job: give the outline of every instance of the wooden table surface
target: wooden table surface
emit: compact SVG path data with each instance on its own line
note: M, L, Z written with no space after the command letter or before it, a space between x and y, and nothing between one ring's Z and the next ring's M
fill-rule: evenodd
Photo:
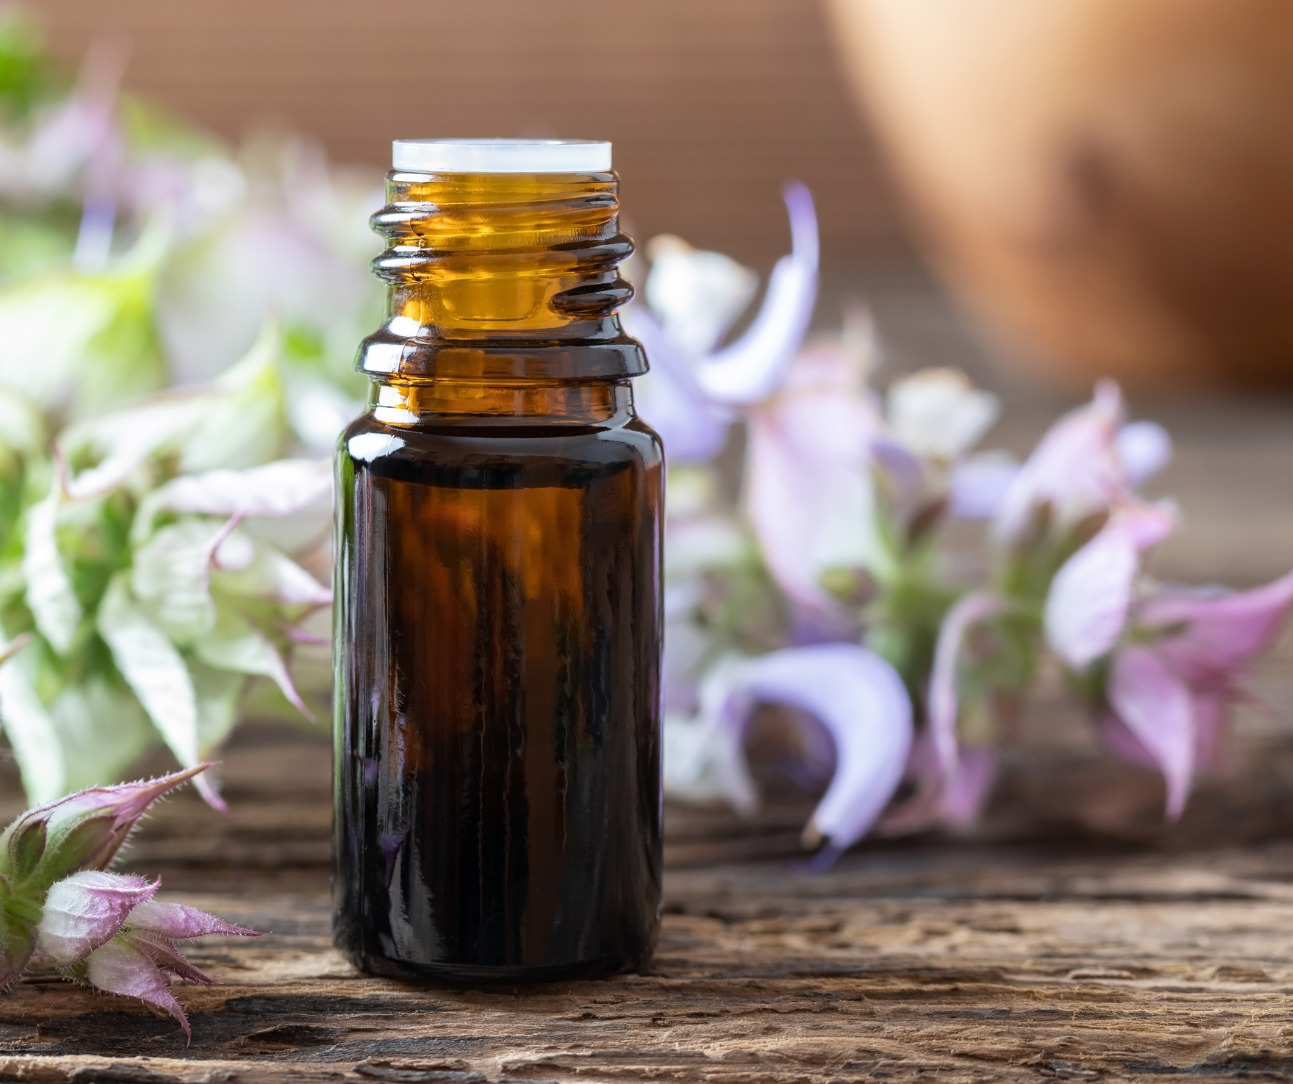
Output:
M1276 712L1244 714L1229 769L1203 781L1181 823L1163 828L1161 785L1153 775L1105 757L1051 679L1029 710L1026 747L1010 755L990 813L972 839L873 840L821 877L795 866L805 803L788 798L746 822L719 811L668 810L666 910L658 953L648 971L597 982L485 989L423 988L357 975L331 948L329 934L329 747L319 732L247 727L228 750L225 774L232 815L221 818L184 793L151 819L131 852L130 868L163 878L164 893L269 933L262 940L206 939L190 955L221 984L176 990L193 1023L192 1046L172 1020L48 975L29 976L0 999L0 1079L40 1082L510 1081L643 1080L745 1084L859 1080L1214 1079L1293 1078L1293 737L1285 719L1293 705L1293 649L1286 645L1260 670L1255 686ZM1163 555L1160 572L1251 583L1293 567L1293 405L1269 401L1160 405L1180 441L1178 461L1161 486L1180 495L1189 529ZM912 342L922 359L938 360L937 326L918 298L888 312L934 340ZM1023 413L1011 439L1032 436Z

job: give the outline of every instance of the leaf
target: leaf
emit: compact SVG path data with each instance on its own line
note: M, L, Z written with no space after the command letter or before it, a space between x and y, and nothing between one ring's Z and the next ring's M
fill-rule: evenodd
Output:
M219 378L215 385L216 393L194 430L181 442L180 473L188 474L224 468L240 469L261 465L277 458L284 440L286 429L283 385L278 369L281 335L277 325L267 325L247 355Z
M22 569L26 585L26 599L35 619L37 627L57 653L67 655L83 614L59 552L56 534L57 519L61 493L56 483L47 496L31 508L28 514Z
M137 699L127 691L99 676L93 677L65 688L48 710L60 737L66 765L65 790L69 792L92 786L116 783L156 740L157 734Z
M303 701L296 689L281 654L269 638L239 615L223 610L218 616L215 629L196 643L195 653L202 662L217 669L267 677L274 681L286 698L306 716L313 719L313 714Z
M237 709L247 683L245 674L214 668L192 658L188 664L198 703L199 754L204 757L210 756L226 739L237 721Z
M24 790L30 803L40 803L50 801L65 794L66 770L62 745L56 726L30 680L31 662L22 655L0 668L0 718L20 769Z
M145 497L131 533L138 539L147 536L158 513L163 511L232 517L285 517L319 506L330 507L332 488L332 467L327 460L288 459L245 470L214 470L174 479Z
M241 568L230 570L215 569L212 574L212 586L221 593L278 602L289 605L322 606L331 602L331 591L319 583L302 567L271 546L256 542L253 560ZM231 540L240 534L236 531Z
M46 410L60 404L71 389L77 372L84 365L91 341L109 325L116 313L118 302L112 291L93 281L62 272L30 278L0 291L0 382Z
M38 409L24 397L0 387L0 442L18 452L29 455L44 452L47 439L44 421Z
M140 609L131 598L125 574L120 573L113 577L99 609L98 630L108 645L118 669L141 703L168 746L183 766L198 764L198 720L196 699L192 681L182 657L163 629Z
M213 552L226 534L226 526L206 520L187 519L163 528L135 552L131 574L131 585L134 595L174 641L181 646L189 644L211 629L215 621L215 605L210 592L210 573Z

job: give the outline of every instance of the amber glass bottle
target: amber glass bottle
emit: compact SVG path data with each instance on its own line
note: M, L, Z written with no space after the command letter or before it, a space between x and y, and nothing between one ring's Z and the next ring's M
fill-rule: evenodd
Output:
M413 978L526 981L637 967L653 949L660 901L661 817L659 710L662 452L657 436L635 416L629 378L646 370L642 348L623 333L616 311L632 292L616 271L632 245L617 229L618 196L608 144L547 141L400 141L387 182L388 204L372 220L390 245L373 266L389 286L387 321L361 348L358 366L373 379L368 411L344 432L338 450L338 557L336 578L335 935L338 946L362 969Z

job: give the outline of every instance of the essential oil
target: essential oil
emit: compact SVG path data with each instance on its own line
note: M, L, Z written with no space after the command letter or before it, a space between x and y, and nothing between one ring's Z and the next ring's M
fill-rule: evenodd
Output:
M358 367L373 380L368 409L339 440L336 582L335 935L337 946L363 970L412 978L509 981L573 976L637 967L650 955L658 926L661 871L660 699L662 450L657 436L635 416L629 378L646 371L642 348L623 333L616 311L632 294L616 270L632 245L618 230L618 193L608 144L547 141L399 141L387 183L388 204L372 220L389 245L373 266L389 286L387 320L361 347Z

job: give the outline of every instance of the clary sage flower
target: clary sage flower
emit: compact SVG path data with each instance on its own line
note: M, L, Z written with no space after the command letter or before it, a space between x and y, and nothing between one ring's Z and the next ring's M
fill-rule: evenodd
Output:
M214 934L258 936L256 932L229 923L192 907L155 900L160 883L107 870L151 803L207 770L206 764L156 779L87 790L24 812L0 836L0 987L8 987L33 961L54 966L67 976L109 993L135 997L172 1015L190 1036L188 1020L170 989L167 972L198 984L212 981L177 952L174 942Z
M1153 422L1129 421L1117 385L1101 381L1091 402L1056 422L1022 464L1003 452L975 450L1000 413L997 399L952 369L925 370L893 379L883 397L869 386L880 365L879 341L866 313L852 313L837 336L806 338L815 295L817 242L808 194L794 185L786 190L795 251L779 263L749 330L728 346L722 338L756 291L753 273L718 253L699 252L671 236L653 241L644 299L626 312L626 325L647 344L654 368L638 404L642 416L664 435L669 467L666 533L665 786L674 799L723 802L750 812L759 800L745 754L745 734L758 704L780 707L798 734L795 771L827 782L804 836L824 866L872 829L892 833L972 825L991 795L1000 746L1047 649L1065 668L1111 753L1160 769L1167 783L1167 816L1179 816L1197 768L1215 762L1229 707L1243 695L1242 677L1293 612L1293 576L1254 592L1194 591L1154 584L1143 575L1145 555L1179 525L1173 504L1143 499L1139 488L1171 459L1171 437ZM744 475L739 500L725 503L714 461L735 423L746 428ZM942 526L954 519L983 522L980 556L969 562L946 541Z

